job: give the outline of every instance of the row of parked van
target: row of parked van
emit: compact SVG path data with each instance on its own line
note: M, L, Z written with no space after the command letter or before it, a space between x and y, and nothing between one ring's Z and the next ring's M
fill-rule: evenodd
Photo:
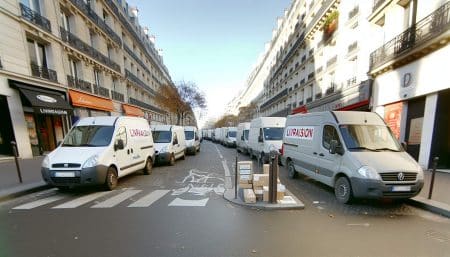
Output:
M81 119L75 123L58 147L44 158L41 169L42 177L48 184L62 188L68 188L83 185L104 185L109 191L117 187L118 178L143 169L145 175L151 174L154 162L173 165L177 159L184 159L187 154L195 154L200 151L200 138L196 127L184 127L172 125L154 125L150 127L147 121L142 118L122 116L120 117L104 116L102 117L90 117Z
M287 168L289 177L294 178L300 173L308 176L333 188L337 200L343 203L348 203L354 198L410 198L420 193L424 182L423 168L405 151L384 121L378 114L370 112L340 111L290 115L286 118L278 117L260 117L253 120L249 123L240 123L237 128L237 136L236 143L237 151L248 153L262 162L267 162L269 153L274 151L279 152L281 163Z

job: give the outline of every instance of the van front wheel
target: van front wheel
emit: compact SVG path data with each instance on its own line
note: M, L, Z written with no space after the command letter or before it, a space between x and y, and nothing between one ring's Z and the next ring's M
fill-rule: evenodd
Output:
M170 166L174 166L175 164L175 157L173 153L170 155L169 164Z
M106 179L105 184L105 188L110 191L115 189L118 183L117 171L116 170L114 167L109 167L107 171Z
M146 165L145 163L144 174L146 175L150 175L152 172L153 163L151 158L149 157L147 160Z
M335 192L335 196L338 201L338 202L346 204L351 202L352 198L353 198L352 193L351 185L349 181L346 177L342 177L338 178L335 184L334 190Z
M297 173L295 169L294 165L292 161L289 161L288 164L288 175L290 179L295 179L297 177Z

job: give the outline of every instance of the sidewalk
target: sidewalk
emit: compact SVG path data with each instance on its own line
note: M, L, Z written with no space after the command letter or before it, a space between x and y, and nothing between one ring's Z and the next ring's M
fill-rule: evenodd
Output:
M42 161L44 157L36 157L32 159L19 159L19 163L21 171L23 183L20 183L19 180L15 163L13 158L6 160L0 160L0 201L13 197L25 194L32 192L41 190L48 187L42 179L40 169Z

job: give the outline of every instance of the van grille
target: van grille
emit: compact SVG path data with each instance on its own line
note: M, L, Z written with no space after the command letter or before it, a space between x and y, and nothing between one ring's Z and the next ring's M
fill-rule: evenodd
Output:
M52 168L77 168L81 167L81 164L75 163L56 163L52 165Z
M59 184L79 184L81 180L80 177L51 177L51 179L54 183Z
M403 174L403 180L400 180L399 177L399 173L401 172L389 172L387 173L380 173L380 175L383 181L415 181L417 176L417 173L413 172L402 172Z

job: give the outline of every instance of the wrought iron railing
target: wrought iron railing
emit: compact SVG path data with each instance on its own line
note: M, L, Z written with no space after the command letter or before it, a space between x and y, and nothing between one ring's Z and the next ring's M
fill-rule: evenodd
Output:
M347 87L349 87L356 84L357 81L356 76L354 76L347 80Z
M71 88L77 89L90 93L92 93L92 85L91 83L78 78L74 77L70 75L67 75L68 86Z
M306 100L306 103L308 103L312 102L312 97L308 97Z
M68 43L73 47L94 59L105 65L118 72L122 71L121 70L120 66L109 58L98 51L83 41L73 34L67 31L63 28L61 27L60 29L61 33L61 37L63 41Z
M152 73L150 71L140 58L125 44L123 44L123 47L126 52L138 63L142 66L143 70L144 68L148 73Z
M51 24L49 20L38 13L39 12L34 11L30 8L21 3L20 2L21 13L22 17L26 20L38 26L48 32L51 32Z
M49 80L55 82L57 82L57 75L56 71L43 66L40 66L33 62L30 63L32 77L33 76L36 77L38 77Z
M312 72L308 74L308 80L310 80L314 78L315 77L315 73L313 72Z
M110 91L109 89L104 87L98 86L98 95L108 98L110 98Z
M306 82L305 78L304 80L303 78L300 82L300 84L301 86L305 84Z
M124 102L124 94L122 94L118 92L111 90L111 93L112 99L119 101Z
M370 70L375 69L383 64L392 60L401 55L406 53L440 35L450 29L450 17L449 13L450 7L450 2L447 2L436 10L412 26L386 43L381 47L370 54Z
M102 18L101 18L96 14L94 10L91 9L90 5L86 4L83 0L70 0L71 3L75 6L84 14L106 34L115 42L120 45L122 44L121 38L104 22Z
M322 98L322 92L317 93L315 94L315 98L318 99Z
M273 103L282 98L286 96L287 96L288 92L288 89L286 88L275 96L270 99L263 104L262 104L260 108L263 109L264 109L269 106Z
M145 83L141 80L135 75L129 71L130 70L125 69L125 74L127 79L128 79L134 83L138 86L142 88L150 93L154 95L156 94L154 90L151 88Z
M326 90L326 95L329 95L335 92L336 86L336 84L332 82L330 86L330 88L329 86Z
M130 97L129 99L129 103L135 105L136 105L143 108L154 111L160 113L164 113L166 112L161 109L152 105Z

